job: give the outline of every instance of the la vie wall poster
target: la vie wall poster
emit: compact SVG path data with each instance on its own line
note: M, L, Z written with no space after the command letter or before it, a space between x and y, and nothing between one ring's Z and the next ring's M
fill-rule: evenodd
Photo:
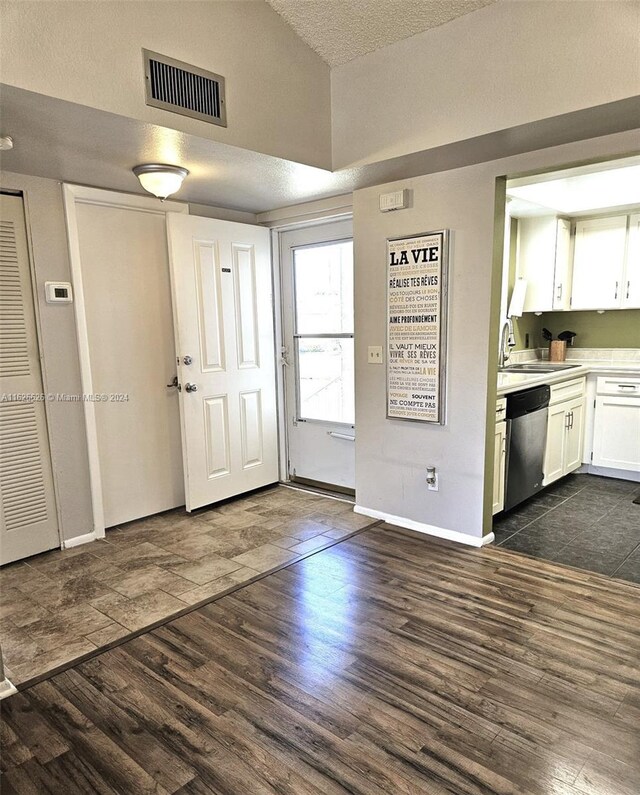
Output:
M447 289L449 230L442 230L387 240L387 418L400 419L439 424L445 423L445 407Z

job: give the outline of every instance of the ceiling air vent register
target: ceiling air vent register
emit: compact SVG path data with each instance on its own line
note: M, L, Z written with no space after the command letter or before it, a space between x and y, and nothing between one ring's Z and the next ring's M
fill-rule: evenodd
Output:
M146 105L152 106L198 119L221 126L226 127L225 90L225 81L224 77L163 55L143 49L145 73Z

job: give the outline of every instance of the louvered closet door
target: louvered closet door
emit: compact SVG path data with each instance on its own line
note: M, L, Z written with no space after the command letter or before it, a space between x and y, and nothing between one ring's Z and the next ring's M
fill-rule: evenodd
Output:
M21 196L0 195L0 563L5 564L59 546L59 540L44 402L37 397L43 393L38 351L23 207Z

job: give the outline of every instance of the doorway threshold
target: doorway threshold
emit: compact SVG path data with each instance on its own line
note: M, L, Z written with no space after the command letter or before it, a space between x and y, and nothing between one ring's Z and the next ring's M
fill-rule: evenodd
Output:
M296 478L288 481L281 481L280 485L295 490L316 494L349 503L355 504L355 490L348 488L313 480L302 478Z

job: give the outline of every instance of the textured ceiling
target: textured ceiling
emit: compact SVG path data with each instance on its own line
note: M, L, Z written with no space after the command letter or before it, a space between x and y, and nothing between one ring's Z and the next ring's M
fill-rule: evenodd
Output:
M310 47L331 67L347 62L368 53L431 28L436 27L495 2L495 0L266 0Z

